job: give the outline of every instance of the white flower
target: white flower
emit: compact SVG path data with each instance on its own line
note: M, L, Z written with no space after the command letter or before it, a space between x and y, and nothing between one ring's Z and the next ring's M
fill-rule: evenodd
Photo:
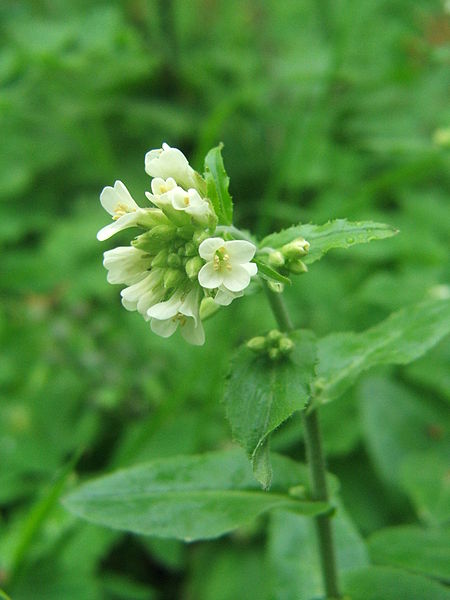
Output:
M122 303L125 308L130 311L138 311L147 319L147 312L150 307L160 302L164 296L165 292L163 285L164 270L160 268L154 268L142 279L126 288L121 291Z
M202 324L199 315L199 310L201 295L201 289L197 285L187 293L182 290L176 291L169 300L157 304L151 307L147 312L148 317L151 317L151 328L153 332L163 337L170 337L176 330L180 326L181 333L188 342L195 345L202 345L205 340L205 336Z
M152 193L146 192L147 198L154 204L171 216L172 220L178 221L181 219L180 223L184 222L181 212L191 216L198 223L202 225L207 225L214 214L208 201L201 197L196 189L190 188L186 191L182 187L178 186L173 178L169 178L165 180L161 178L154 178L151 183ZM170 212L173 208L178 214Z
M175 148L171 148L168 144L163 143L162 148L149 151L145 157L145 171L152 177L165 179L172 178L181 186L186 189L197 186L198 181L198 177L195 172L190 166L187 159L181 151Z
M151 265L152 257L145 252L132 246L120 247L104 252L103 266L108 270L107 281L112 284L117 284L124 283L127 285L132 285L142 279L146 276Z
M121 181L116 181L113 187L109 186L104 188L100 196L100 200L103 207L113 218L114 222L102 228L97 234L97 240L103 241L109 238L118 232L127 228L136 226L140 218L145 215L145 211L139 207L131 196L126 187Z
M240 292L246 288L249 284L251 276L255 275L257 271L257 265L250 262L255 253L256 248L252 243L242 240L225 241L221 238L208 238L201 243L199 247L199 253L202 258L207 261L198 274L198 279L201 286L208 289L221 288L233 293Z
M237 292L231 292L226 288L223 285L218 288L216 295L215 293L214 302L222 306L228 306L236 298L241 297L244 295L243 291Z

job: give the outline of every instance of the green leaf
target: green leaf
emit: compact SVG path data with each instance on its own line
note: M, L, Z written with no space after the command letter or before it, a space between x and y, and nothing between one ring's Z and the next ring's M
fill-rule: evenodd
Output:
M89 521L115 529L125 530L140 534L181 539L185 541L214 538L230 531L275 508L284 508L310 515L326 510L327 504L295 500L285 490L307 479L306 470L292 461L282 457L274 457L274 492L269 493L259 490L245 456L238 450L205 454L201 456L182 456L164 459L121 471L89 482L81 486L64 499L65 506L72 512Z
M254 261L258 267L258 273L265 279L277 281L277 282L290 285L291 281L289 278L282 275L277 271L271 267L266 263L259 259L254 259Z
M419 575L412 574L396 569L384 567L369 567L344 574L343 581L343 590L351 600L450 600L450 591L438 583Z
M450 302L445 300L429 300L414 306L406 308L391 315L384 321L372 328L361 333L346 332L332 334L319 340L317 344L318 359L317 378L315 385L316 401L320 403L328 402L339 396L351 385L362 372L377 365L386 364L407 364L420 356L433 346L450 331Z
M403 488L409 496L420 518L425 522L431 525L437 525L450 522L450 483L447 445L446 452L437 453L437 448L423 453L415 453L410 455L402 462L400 472L400 479ZM443 423L439 420L428 426L427 433L437 445L444 434Z
M373 464L381 478L393 489L399 490L403 482L401 476L403 464L418 452L425 451L439 452L448 457L449 445L449 436L444 434L449 422L448 413L439 410L403 385L385 378L371 377L364 380L359 390L361 423L363 428L366 446ZM442 427L443 435L437 437L432 433L437 426ZM439 501L436 497L434 501L439 505ZM419 461L416 468L422 467ZM407 488L402 491L409 492Z
M302 258L303 262L310 264L320 259L329 251L336 248L348 248L352 246L390 237L397 234L398 230L389 225L369 221L357 222L349 222L345 219L339 219L320 225L306 224L294 226L280 232L271 234L261 241L260 247L267 247L278 248L300 237L305 239L311 244L308 254Z
M372 561L378 564L404 568L448 582L450 581L450 562L449 558L450 540L450 529L426 529L415 526L401 526L381 530L372 535L368 541L369 550Z
M281 361L272 361L266 356L257 356L245 346L239 349L232 360L229 377L225 391L226 413L231 425L233 436L243 447L251 460L257 478L265 488L270 485L270 463L268 453L268 436L296 411L303 409L309 398L309 385L313 376L315 360L315 340L312 332L304 330L294 332L291 337L295 344L293 352Z
M274 512L271 516L269 530L268 557L273 579L273 600L309 600L322 597L323 587L320 560L315 525L311 519L305 519L298 515L281 510ZM352 522L340 505L333 520L333 524L338 568L339 573L369 565L368 554L364 543Z
M205 172L204 176L207 184L207 194L212 203L218 218L219 225L232 225L233 207L232 199L228 190L229 182L229 178L225 170L221 153L224 144L220 144L209 151L205 158Z

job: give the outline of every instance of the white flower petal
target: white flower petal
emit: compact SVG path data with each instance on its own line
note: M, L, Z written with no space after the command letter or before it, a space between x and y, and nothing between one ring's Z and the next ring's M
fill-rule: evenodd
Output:
M202 258L207 261L212 261L215 253L220 247L224 246L225 243L223 239L218 237L210 238L205 240L200 244L199 249L199 253Z
M145 293L138 299L137 303L136 308L139 313L143 315L146 320L152 318L148 316L148 310L153 306L160 302L165 292L164 287L160 286Z
M199 319L199 311L200 303L201 289L198 285L187 294L187 295L179 309L180 313L188 317L193 317L196 327Z
M129 212L136 211L139 207L131 196L125 185L120 181L115 181L114 187L108 186L103 189L100 195L100 201L104 209L114 217L116 209L120 204Z
M174 318L163 320L159 320L155 318L152 318L151 323L151 328L153 332L162 337L166 338L171 336L176 330L178 326L178 320Z
M132 246L118 247L104 252L103 266L108 270L107 281L112 284L117 284L124 283L128 285L132 285L142 279L146 276L151 265L151 258L147 253Z
M195 324L194 319L188 318L184 324L180 323L180 330L182 335L186 341L194 345L203 345L205 341L205 335L202 323L199 321L198 325Z
M250 263L240 265L243 267L247 270L250 276L253 276L257 274L258 269L256 264L251 262L248 262Z
M256 251L256 247L251 243L247 241L243 240L233 240L231 241L225 242L225 247L230 259L233 264L241 264L249 262L253 258Z
M236 298L243 296L243 291L234 293L227 290L224 286L220 286L214 298L214 302L222 306L228 306Z
M142 216L143 211L140 209L134 212L125 214L115 221L104 227L97 233L97 239L100 241L104 241L108 239L117 233L128 228L137 226L139 220Z
M176 291L169 300L154 305L148 310L147 315L158 320L163 320L170 319L177 314L182 303L182 291Z
M249 284L250 280L250 275L244 266L237 264L233 265L231 270L225 270L222 272L223 278L223 284L229 291L233 292L237 292L241 291L246 288Z
M223 280L223 273L214 269L212 262L208 262L201 268L198 274L198 280L201 286L207 289L212 289L218 287L222 284Z

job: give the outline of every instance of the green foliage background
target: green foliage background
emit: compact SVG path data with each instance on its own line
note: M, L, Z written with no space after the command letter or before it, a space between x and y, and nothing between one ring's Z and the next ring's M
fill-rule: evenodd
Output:
M198 169L208 149L222 140L234 200L236 224L262 236L298 221L320 223L332 218L367 219L390 223L402 231L396 238L346 252L337 250L296 280L286 297L297 326L312 328L320 335L347 329L358 331L377 323L392 311L430 297L448 296L449 185L449 144L450 22L443 3L433 1L285 0L132 0L126 1L4 0L0 7L0 341L3 355L0 365L0 581L15 600L179 599L219 600L284 598L277 555L295 562L296 554L289 553L292 531L274 518L266 532L267 517L218 541L191 545L121 534L82 523L59 506L57 485L74 486L76 476L61 472L75 452L85 449L76 469L79 478L156 458L229 447L231 436L220 400L231 351L241 342L274 326L269 309L258 295L236 302L206 323L207 344L202 348L188 347L178 339L163 340L153 335L140 316L126 312L119 303L119 289L107 284L100 254L117 242L98 244L94 234L108 220L97 199L102 187L121 178L139 203L150 183L143 169L144 153L165 141L182 149ZM434 561L398 565L380 542L383 527L425 524L433 528L450 520L444 465L449 451L450 346L444 342L408 368L382 368L363 377L346 396L323 408L322 419L330 470L340 477L344 504L376 564L405 567L446 580ZM302 460L300 423L295 417L275 434L273 448ZM308 548L308 530L301 531Z

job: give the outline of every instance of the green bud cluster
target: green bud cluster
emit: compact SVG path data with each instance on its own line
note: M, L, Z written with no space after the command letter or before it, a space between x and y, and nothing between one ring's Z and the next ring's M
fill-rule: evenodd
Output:
M291 353L295 345L288 335L275 329L270 331L266 336L258 336L251 339L246 344L249 349L257 354L268 356L270 360L277 361Z
M282 275L287 276L290 274L301 274L309 271L302 259L309 251L310 245L304 238L300 237L276 249L272 248L264 248L261 254L268 258L265 259L270 267L276 270ZM282 291L283 290L272 290L277 292Z

